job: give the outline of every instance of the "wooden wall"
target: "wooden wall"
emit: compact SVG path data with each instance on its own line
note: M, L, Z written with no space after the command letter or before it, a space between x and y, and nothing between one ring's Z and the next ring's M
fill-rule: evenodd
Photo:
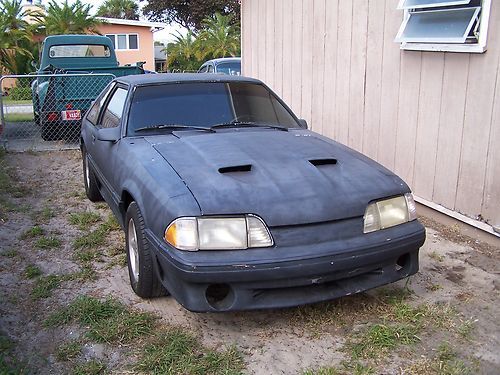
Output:
M487 53L480 54L403 51L394 40L403 17L402 11L396 9L398 0L242 0L242 42L243 74L261 79L276 91L299 116L306 119L313 130L339 141L375 159L402 177L418 196L473 218L482 218L500 229L500 2L492 1Z

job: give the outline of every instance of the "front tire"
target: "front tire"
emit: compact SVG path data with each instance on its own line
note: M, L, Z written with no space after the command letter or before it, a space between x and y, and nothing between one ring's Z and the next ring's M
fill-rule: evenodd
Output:
M82 160L84 180L85 191L87 196L90 201L95 202L102 201L103 199L98 187L97 180L94 173L89 164L88 155L85 149L86 148L82 148Z
M143 298L149 298L162 296L168 293L155 274L153 262L153 256L151 252L150 247L145 235L145 228L144 219L137 204L133 201L127 209L125 221L125 235L127 259L130 282L132 288L137 295Z

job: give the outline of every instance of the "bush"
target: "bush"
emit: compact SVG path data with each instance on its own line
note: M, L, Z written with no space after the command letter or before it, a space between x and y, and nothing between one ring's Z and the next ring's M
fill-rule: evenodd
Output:
M9 96L8 94L9 99L14 100L32 100L31 89L30 87L12 87L9 91Z

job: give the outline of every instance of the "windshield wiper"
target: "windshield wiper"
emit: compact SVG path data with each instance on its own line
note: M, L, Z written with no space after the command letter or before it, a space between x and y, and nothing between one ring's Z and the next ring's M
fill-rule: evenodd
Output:
M284 131L288 131L288 128L282 126L269 124L252 122L247 122L234 121L230 122L224 123L214 125L209 128L212 129L222 128L241 127L263 127L275 129Z
M213 129L204 127L176 124L164 124L160 125L156 125L138 128L139 129L135 129L135 132L147 131L156 130L170 129L173 130L180 129L184 129L199 130L209 132L216 132Z

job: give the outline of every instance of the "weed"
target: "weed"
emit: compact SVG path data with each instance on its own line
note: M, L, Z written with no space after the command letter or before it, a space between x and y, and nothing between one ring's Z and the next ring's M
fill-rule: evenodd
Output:
M36 225L31 228L25 231L20 237L20 239L25 239L37 237L42 236L44 233L44 231L40 226Z
M37 277L41 275L42 273L40 269L35 265L27 265L24 272L24 276L29 279L32 279Z
M94 224L100 221L101 219L100 215L96 213L89 211L83 211L79 212L70 214L69 219L70 224L77 226L81 230L87 230Z
M458 326L457 330L460 336L465 339L469 339L471 338L474 327L476 320L469 319L464 321Z
M102 225L101 223L101 230L108 232L112 231L116 231L121 230L121 228L118 222L114 216L113 215L109 215L106 220Z
M54 235L49 235L51 236L45 236L38 239L35 243L35 247L39 249L45 249L43 250L58 248L60 247L62 243L61 240Z
M47 223L51 220L50 219L56 216L56 213L53 208L46 206L41 210L36 212L33 216L33 220L38 224Z
M426 374L447 375L465 375L475 373L473 369L458 357L458 353L456 353L449 343L445 342L438 347L436 356L434 358L421 360L408 367L403 373L417 374L428 375Z
M412 344L420 340L417 335L418 330L415 326L403 324L396 324L392 325L386 324L376 324L371 326L348 345L351 350L352 357L356 359L359 358L374 358L383 353L395 348L400 344Z
M81 262L87 263L92 261L95 260L101 259L101 252L98 251L94 249L81 249L75 252L75 259Z
M359 375L365 375L374 374L375 370L371 367L364 364L358 361L350 362L344 361L343 360L342 365L346 370L348 374Z
M135 368L142 372L153 374L241 374L244 366L241 355L236 348L230 347L223 351L216 351L203 347L197 339L191 333L179 328L171 328L157 333L145 346L141 352L141 356Z
M13 258L17 256L18 255L18 251L14 249L9 249L1 253L1 255L9 258Z
M50 297L52 294L52 290L53 290L59 287L62 280L63 276L53 274L41 277L37 280L37 283L33 289L31 293L32 298L36 300Z
M108 264L106 265L106 269L110 269L116 266L122 268L127 266L127 258L126 254L122 253L112 258Z
M156 317L149 313L140 312L126 309L124 305L113 299L109 299L101 301L92 297L84 296L80 296L69 305L57 312L51 315L45 323L46 326L59 326L74 321L87 328L88 328L87 336L91 339L97 342L111 342L124 343L129 342L138 337L149 334L152 332Z
M74 375L97 375L104 374L106 371L106 366L101 362L94 360L90 360L90 361L76 365L72 373Z
M82 346L81 348L81 344L77 341L73 340L65 343L58 347L55 354L57 359L60 361L67 361L78 356L81 352Z
M428 284L430 285L426 286L426 289L430 291L437 291L442 289L443 287L441 285L437 284Z
M321 368L314 370L310 369L306 370L301 374L303 375L338 375L340 374L339 370L333 367L321 367Z
M438 262L443 262L445 257L439 254L435 251L434 251L429 254L429 256L430 258Z
M95 204L95 207L98 209L107 209L108 207L107 203L101 202L99 202Z
M76 249L91 249L99 247L105 243L105 239L106 233L100 229L95 230L91 232L76 238L72 246Z

